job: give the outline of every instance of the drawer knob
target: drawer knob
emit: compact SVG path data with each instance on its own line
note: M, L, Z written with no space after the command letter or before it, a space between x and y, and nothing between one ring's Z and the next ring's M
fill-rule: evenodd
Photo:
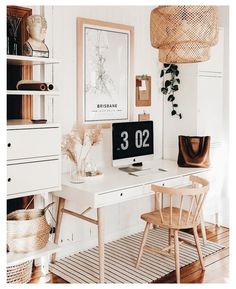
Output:
M123 196L123 193L120 193L120 196Z
M11 147L11 143L8 143L7 146L10 147Z
M8 182L11 182L11 178L8 178Z

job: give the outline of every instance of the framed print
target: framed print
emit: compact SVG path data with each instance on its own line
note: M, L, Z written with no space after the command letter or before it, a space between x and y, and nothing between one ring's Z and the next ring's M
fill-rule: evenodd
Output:
M132 92L131 85L133 69L133 27L126 25L106 22L83 18L77 18L78 46L78 106L77 110L79 122L88 124L103 123L109 123L119 121L125 121L129 120L130 100L130 96Z

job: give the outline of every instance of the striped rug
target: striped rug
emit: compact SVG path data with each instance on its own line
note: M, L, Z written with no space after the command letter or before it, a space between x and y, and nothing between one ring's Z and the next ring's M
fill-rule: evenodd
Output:
M135 264L138 254L143 232L135 234L105 244L105 283L150 283L170 273L175 270L175 264L173 258L149 253L145 252L139 269L135 269ZM50 271L54 273L70 283L98 283L99 277L98 247L72 255L59 260L53 264L50 264ZM151 229L148 237L147 244L162 247L167 246L168 240L168 231L165 229L156 228L158 229ZM193 246L185 244L180 244L180 266L182 267L192 263L198 259L197 251ZM202 250L204 257L214 253L224 248L224 247L209 241L208 241L206 246L201 242ZM193 241L193 236L181 231L179 235Z

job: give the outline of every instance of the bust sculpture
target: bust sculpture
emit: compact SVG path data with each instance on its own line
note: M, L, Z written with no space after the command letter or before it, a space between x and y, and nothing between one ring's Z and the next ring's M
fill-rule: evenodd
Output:
M46 20L43 16L39 15L32 15L27 18L26 24L26 28L29 34L29 38L28 39L25 43L23 47L23 49L24 55L28 56L43 57L49 57L49 53L48 48L44 42L44 41L46 34L47 28L47 24Z

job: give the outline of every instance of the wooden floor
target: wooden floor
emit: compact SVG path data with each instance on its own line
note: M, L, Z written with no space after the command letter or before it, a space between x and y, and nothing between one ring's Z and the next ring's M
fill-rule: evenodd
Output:
M205 272L201 271L198 261L181 269L181 283L227 283L229 276L229 229L224 227L217 227L211 224L206 224L207 234L207 239L218 243L226 247L225 249L218 252L205 258L205 264L206 270ZM176 283L175 272L170 274L160 279L159 279L157 283ZM34 269L31 281L30 283L38 283L40 275L40 267ZM49 283L67 283L66 281L59 277L54 274L50 273L51 279ZM198 235L201 235L200 231Z

